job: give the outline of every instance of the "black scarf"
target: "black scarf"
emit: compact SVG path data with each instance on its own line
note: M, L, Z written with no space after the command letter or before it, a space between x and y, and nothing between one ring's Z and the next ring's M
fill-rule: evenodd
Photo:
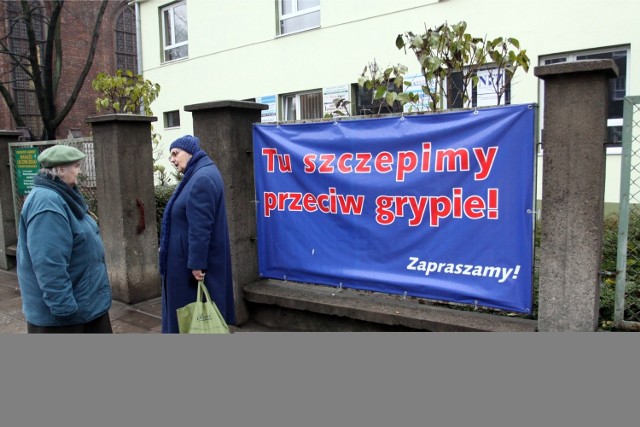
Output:
M37 187L42 187L50 189L54 191L63 198L72 211L75 217L82 220L88 211L88 206L76 185L72 187L61 181L59 177L54 178L47 174L41 174L34 177L34 185Z

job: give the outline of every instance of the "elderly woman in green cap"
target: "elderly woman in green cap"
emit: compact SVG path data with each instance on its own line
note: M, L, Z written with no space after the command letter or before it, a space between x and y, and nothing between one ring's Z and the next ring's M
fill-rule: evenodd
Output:
M34 186L25 201L20 215L17 257L17 272L23 303L23 310L27 324L27 333L112 333L109 311L112 301L111 287L108 279L104 249L97 224L89 214L88 207L77 187L78 176L81 171L80 163L85 156L83 152L70 146L57 145L43 151L37 158L42 168L35 178Z

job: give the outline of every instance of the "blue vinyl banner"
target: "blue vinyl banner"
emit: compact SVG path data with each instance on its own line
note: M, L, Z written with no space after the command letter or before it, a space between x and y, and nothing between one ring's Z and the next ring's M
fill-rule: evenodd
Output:
M404 295L530 313L532 308L533 209L534 163L534 109L532 105L516 105L475 110L422 115L295 124L254 124L254 157L256 184L259 270L262 277Z

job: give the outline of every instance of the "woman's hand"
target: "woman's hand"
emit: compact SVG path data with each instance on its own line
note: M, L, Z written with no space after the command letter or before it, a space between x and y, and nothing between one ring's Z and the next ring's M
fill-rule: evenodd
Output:
M192 273L195 279L199 281L202 280L204 280L205 273L201 270L192 270Z

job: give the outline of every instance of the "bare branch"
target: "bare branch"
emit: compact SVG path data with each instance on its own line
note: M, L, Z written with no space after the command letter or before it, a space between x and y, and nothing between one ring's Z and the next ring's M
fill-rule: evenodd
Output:
M99 11L97 15L93 31L93 35L88 55L84 67L71 95L60 112L53 121L54 126L59 125L64 119L71 109L80 92L92 65L96 50L103 18L106 8L108 5L108 0L103 0Z

